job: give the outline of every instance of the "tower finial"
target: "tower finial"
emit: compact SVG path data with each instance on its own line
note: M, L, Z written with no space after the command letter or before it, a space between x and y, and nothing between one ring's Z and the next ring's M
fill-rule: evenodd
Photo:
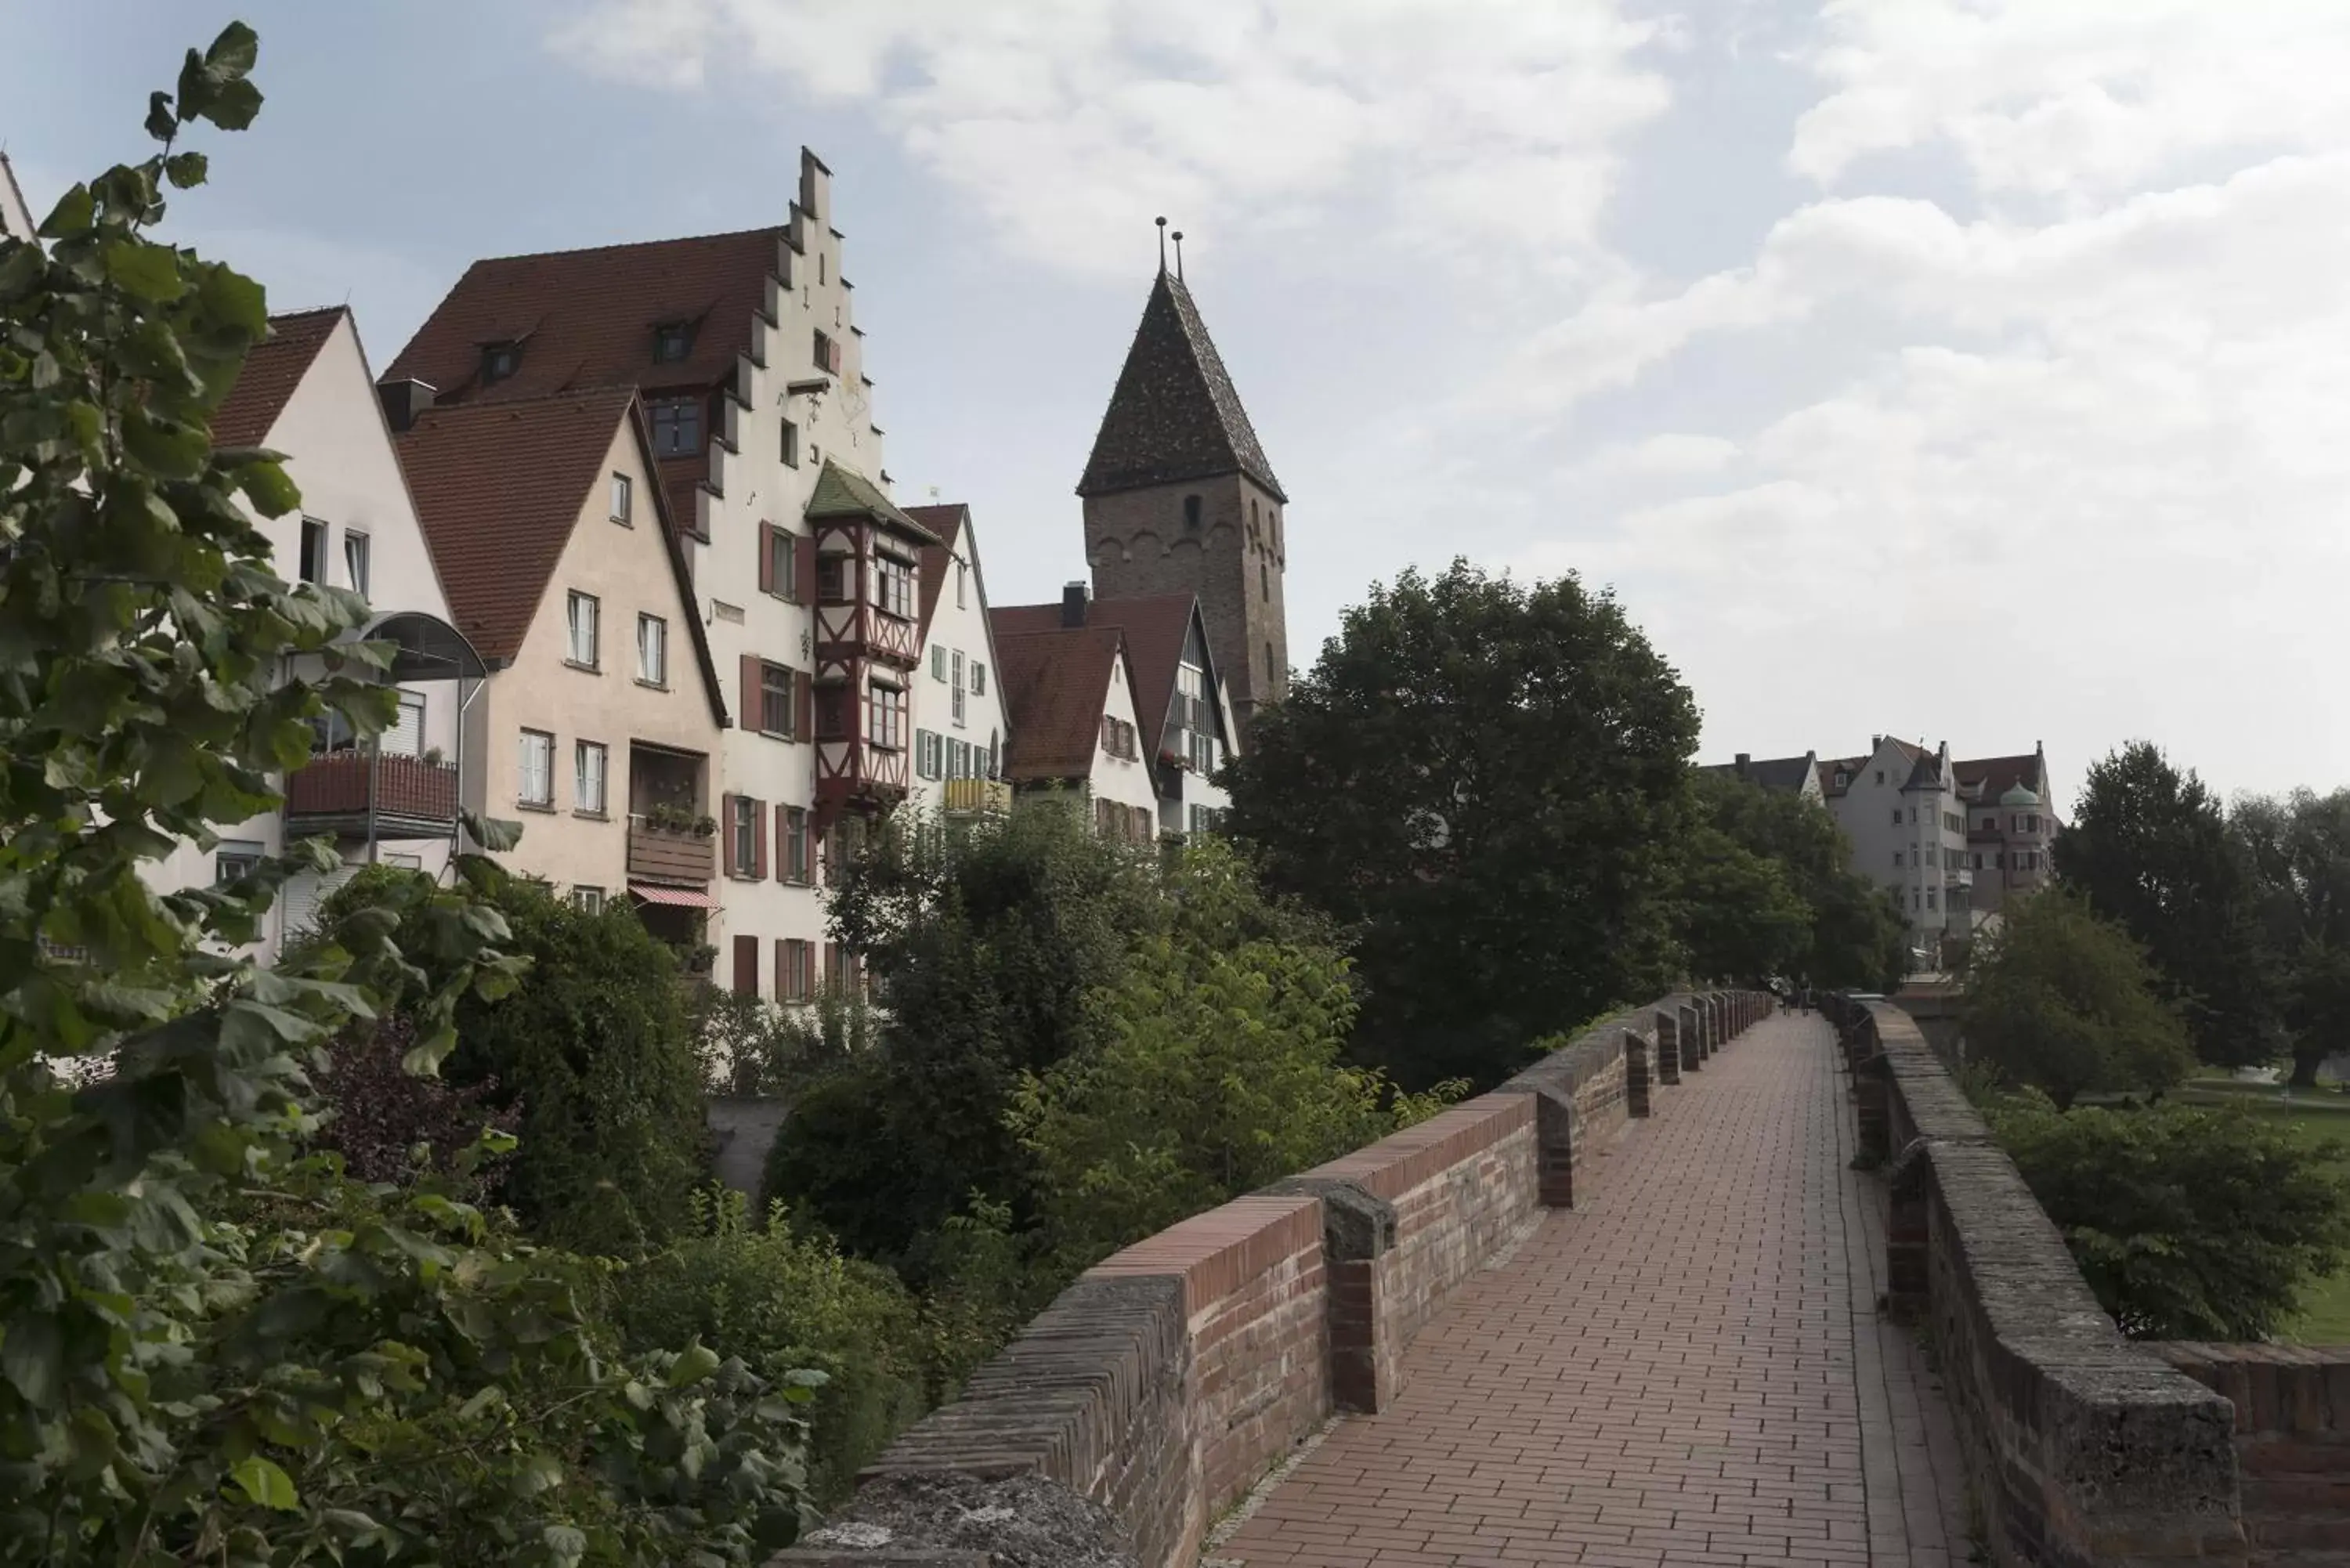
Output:
M1176 275L1180 282L1183 280L1182 241L1184 236L1181 231L1175 231L1172 235L1175 244Z
M1161 214L1154 220L1159 231L1159 272L1163 276L1167 270L1167 218Z

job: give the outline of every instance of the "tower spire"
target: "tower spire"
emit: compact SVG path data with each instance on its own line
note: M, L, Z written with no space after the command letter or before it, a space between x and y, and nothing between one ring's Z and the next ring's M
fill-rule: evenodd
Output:
M1174 231L1172 234L1176 265L1176 277L1179 282L1183 281L1182 240L1184 236L1181 231Z
M1165 276L1167 270L1167 229L1168 220L1163 214L1154 219L1159 232L1159 275Z

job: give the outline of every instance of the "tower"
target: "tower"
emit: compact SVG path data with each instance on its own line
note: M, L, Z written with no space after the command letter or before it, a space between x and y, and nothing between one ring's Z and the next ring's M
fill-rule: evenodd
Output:
M1087 556L1096 594L1102 598L1182 591L1197 594L1213 657L1244 733L1259 706L1284 694L1288 670L1284 601L1285 497L1182 278L1161 265L1079 484Z

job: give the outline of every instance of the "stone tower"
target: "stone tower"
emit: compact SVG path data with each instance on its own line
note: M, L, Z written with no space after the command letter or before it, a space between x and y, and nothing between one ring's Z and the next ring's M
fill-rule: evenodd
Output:
M1244 733L1259 706L1283 695L1288 669L1284 604L1284 495L1182 279L1161 266L1078 486L1095 594L1105 598L1188 590L1198 597L1212 655Z

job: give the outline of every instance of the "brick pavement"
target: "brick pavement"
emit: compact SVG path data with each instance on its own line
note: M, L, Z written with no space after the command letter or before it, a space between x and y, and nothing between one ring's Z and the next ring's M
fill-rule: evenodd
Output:
M1380 1416L1347 1418L1209 1555L1261 1568L1523 1568L1529 1564L1865 1564L1876 1568L1942 1568L1964 1563L1957 1449L1947 1410L1909 1336L1874 1313L1883 1263L1881 1182L1851 1173L1852 1124L1827 1026L1816 1017L1775 1017L1757 1026L1671 1090L1595 1164L1594 1194L1575 1210L1551 1210L1514 1254L1474 1281L1410 1349L1404 1395Z

